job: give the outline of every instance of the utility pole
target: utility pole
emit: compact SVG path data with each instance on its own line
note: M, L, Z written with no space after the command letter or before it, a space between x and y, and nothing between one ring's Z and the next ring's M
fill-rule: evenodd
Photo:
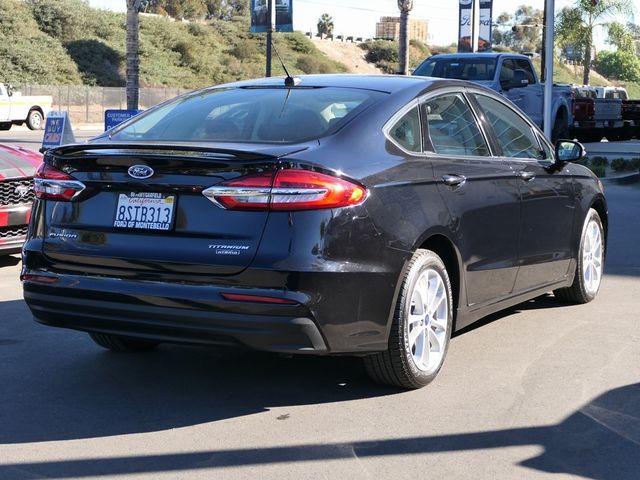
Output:
M127 13L126 50L126 85L127 109L132 110L137 110L139 103L139 13L142 4L142 0L127 0Z
M545 7L545 19L546 21L544 29L545 33L544 55L544 75L545 73L544 88L543 119L544 133L547 138L551 140L552 131L553 127L551 115L553 80L554 39L554 30L555 8L554 0L546 0Z
M275 29L275 17L276 11L274 3L275 0L268 0L268 19L267 34L266 57L266 77L271 77L272 50L272 35Z
M408 75L409 61L409 26L408 28L409 20L409 13L413 7L413 0L398 0L397 3L400 10L399 48L399 74L404 75Z

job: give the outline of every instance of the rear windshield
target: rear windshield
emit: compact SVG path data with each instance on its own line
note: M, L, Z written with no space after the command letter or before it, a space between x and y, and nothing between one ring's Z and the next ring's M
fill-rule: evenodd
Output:
M150 111L111 132L111 138L120 141L139 140L144 141L294 143L321 137L332 133L351 118L384 94L376 91L332 87L312 88L271 88L253 87L249 88L221 88L204 90L184 96Z
M497 60L496 58L458 58L444 57L438 58L437 56L428 59L424 62L414 71L414 75L444 78L470 80L493 80L495 72Z

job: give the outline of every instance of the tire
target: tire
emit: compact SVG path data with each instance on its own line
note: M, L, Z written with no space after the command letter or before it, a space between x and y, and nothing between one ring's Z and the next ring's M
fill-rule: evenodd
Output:
M89 332L89 335L94 342L100 346L106 349L119 352L144 352L152 350L158 346L159 342L148 341L109 334L94 332Z
M425 386L435 379L445 359L451 334L453 321L453 304L451 283L444 264L438 255L431 251L421 249L414 254L405 273L397 302L386 351L364 357L365 368L370 377L378 383L409 389L417 389ZM422 331L416 335L410 333ZM428 301L429 295L432 300Z
M563 116L559 115L556 118L553 126L551 135L553 144L560 139L568 139L570 135L569 134L569 128L567 122Z
M27 126L30 130L39 130L43 128L44 118L43 114L37 109L31 109L26 120Z
M0 122L0 131L6 131L11 129L12 125L12 123L10 122Z
M590 209L583 224L578 255L576 272L571 286L555 290L553 295L564 301L581 304L590 302L596 297L601 284L605 253L604 232L599 214L594 209Z

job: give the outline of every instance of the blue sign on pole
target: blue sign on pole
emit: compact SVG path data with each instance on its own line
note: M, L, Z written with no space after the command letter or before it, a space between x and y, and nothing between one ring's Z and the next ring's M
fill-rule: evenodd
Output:
M105 131L106 131L112 128L142 112L142 110L125 110L111 109L105 111Z
M43 151L60 146L64 144L75 143L75 139L68 114L68 112L55 112L51 111L47 116L41 151Z

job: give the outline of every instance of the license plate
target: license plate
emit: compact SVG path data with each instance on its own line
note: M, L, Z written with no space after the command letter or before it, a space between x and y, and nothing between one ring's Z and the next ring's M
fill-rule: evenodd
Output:
M176 201L176 196L168 194L151 192L132 192L128 193L120 193L119 196L113 224L114 228L125 228L145 230L154 230L167 231L172 228L174 217L174 208Z

